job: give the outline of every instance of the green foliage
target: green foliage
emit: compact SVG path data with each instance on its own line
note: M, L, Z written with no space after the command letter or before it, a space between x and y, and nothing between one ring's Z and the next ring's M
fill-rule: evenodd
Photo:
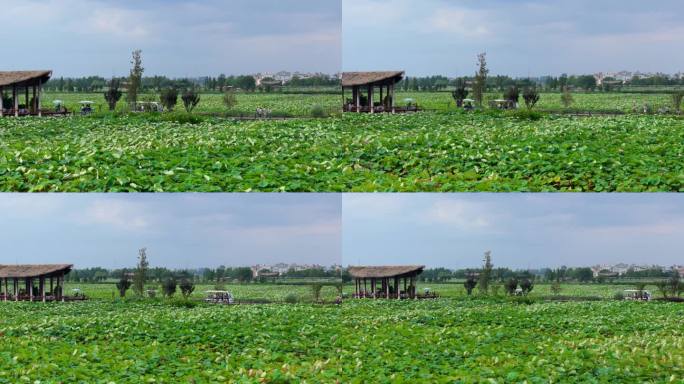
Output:
M147 259L146 252L146 248L139 249L138 262L134 275L133 282L133 288L135 292L138 296L142 296L144 294L146 279L147 281L147 271L149 267L149 263Z
M317 104L312 107L311 112L311 116L317 118L323 118L328 117L327 113L326 112L322 106Z
M530 110L534 108L534 107L540 99L540 96L536 88L537 87L526 87L523 93L523 98L528 109Z
M463 100L467 98L469 92L466 87L465 82L461 80L460 79L451 95L455 102L457 107L462 107L463 105Z
M131 287L132 283L126 276L122 276L119 282L116 283L116 287L118 291L121 298L125 297L126 293L127 290Z
M318 283L315 283L311 285L311 286L313 301L315 302L319 302L322 288L322 284Z
M174 277L169 277L162 282L162 291L164 295L168 298L170 298L176 293L177 289L177 283Z
M473 86L473 96L474 100L479 104L477 105L482 105L485 91L486 91L486 86L487 76L489 72L486 61L486 53L485 52L478 54L478 71L475 76L475 80Z
M671 97L672 97L672 102L674 111L678 113L681 112L682 101L684 98L684 92L678 91L674 93L673 93Z
M483 259L483 265L479 277L479 289L482 293L487 294L491 278L492 278L492 272L493 266L491 256L491 251L485 251Z
M579 118L532 113L535 120L497 111L493 113L420 113L409 115L349 115L324 121L302 120L243 122L177 113L144 115L135 114L49 119L0 119L0 191L195 191L199 192L276 191L448 191L588 191L607 192L684 191L684 170L680 150L684 135L680 117L635 115ZM191 118L193 127L178 125Z
M551 292L554 294L552 295L558 296L562 290L561 285L559 281L554 281L551 286Z
M227 108L225 109L232 110L238 103L238 101L234 91L230 90L224 93L223 98L223 105Z
M522 290L524 295L528 295L532 290L534 288L534 284L532 280L528 278L524 278L520 283L520 287Z
M477 281L473 276L469 276L464 283L464 287L466 291L468 296L470 296L471 295L473 290L476 286L477 285Z
M127 94L127 101L131 104L135 104L138 100L138 94L141 88L142 76L144 72L144 68L142 66L142 56L141 58L142 50L134 50L132 53L131 65L132 65L129 76Z
M561 102L564 108L566 108L566 109L571 107L574 101L573 94L569 91L570 90L566 88L562 91L561 96Z
M195 290L195 286L191 279L183 279L180 284L180 289L183 297L187 299L193 292Z
M506 280L505 286L506 292L510 295L514 295L516 291L518 286L518 282L517 278L510 278L507 282Z
M287 303L291 304L295 304L299 302L299 298L296 294L292 293L291 293L286 296L285 295L284 301Z
M200 95L193 89L187 89L183 94L181 98L187 113L192 113L195 107L199 104L200 100Z
M140 382L175 383L241 382L294 383L302 382L383 383L436 383L459 382L535 383L594 382L600 383L681 382L684 377L679 367L683 358L681 322L675 321L682 311L680 303L638 303L627 301L548 303L539 301L530 305L518 305L531 297L512 300L448 299L393 302L389 301L348 300L342 306L300 305L243 305L230 307L199 305L189 310L183 300L159 302L109 302L100 300L64 305L41 305L37 303L22 303L0 306L2 329L0 362L3 380L10 383Z
M108 90L104 92L104 98L108 105L110 111L114 111L116 109L116 105L121 98L123 93L119 90L120 83L118 79L111 79Z
M162 105L167 111L172 112L175 107L177 103L178 97L178 91L174 88L165 88L160 93L160 101Z
M505 92L503 96L504 99L513 103L518 106L520 96L520 92L518 88L518 87L513 85L508 88Z

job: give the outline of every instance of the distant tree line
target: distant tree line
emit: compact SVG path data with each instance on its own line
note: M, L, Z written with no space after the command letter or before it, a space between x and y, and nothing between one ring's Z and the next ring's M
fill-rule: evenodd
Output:
M620 90L625 87L636 86L663 86L684 86L684 77L674 77L662 74L655 75L651 77L635 77L623 83L617 82L615 78L607 77L603 79L603 84L599 85L594 75L570 75L564 74L558 77L548 76L536 78L515 78L503 75L491 76L486 77L486 91L504 91L512 87L522 88L537 87L542 90L551 91L562 91L569 88L587 91L602 91L606 92ZM467 76L450 79L443 76L413 77L407 76L397 85L397 89L407 92L433 92L456 88L461 84L467 84L469 88L475 84L476 80L475 76Z
M200 91L213 92L221 92L229 88L238 89L248 92L255 92L259 91L270 92L278 88L273 85L274 79L263 79L265 84L261 86L257 86L255 78L249 75L227 76L222 74L217 77L186 78L174 79L163 76L145 76L141 78L140 93L151 92L159 92L164 89L170 88L181 89L194 88ZM68 93L72 92L79 93L103 92L109 89L110 80L117 80L125 91L129 82L129 77L114 78L109 80L99 76L88 76L86 77L62 77L50 79L43 87L47 91ZM319 75L309 78L302 78L294 77L282 86L287 87L308 88L319 87L334 87L339 86L339 79L324 75Z
M225 282L238 282L243 283L273 280L254 279L251 267L232 267L220 266L216 268L203 268L191 270L185 269L172 269L161 267L152 267L146 268L145 277L146 282L162 283L168 279L173 278L178 280L187 279L199 283L205 283L209 284ZM119 280L127 276L132 278L135 273L135 269L107 269L99 267L75 269L65 277L66 281L86 283L99 283ZM340 272L332 269L320 268L312 268L300 270L291 269L279 275L278 278L336 278L345 277L350 280L348 272L344 271L340 275ZM259 272L263 273L271 272L266 269Z
M556 281L563 282L602 282L609 279L613 280L618 279L641 279L648 278L661 279L668 278L672 275L672 271L654 267L647 269L636 271L631 268L621 275L608 277L599 275L595 278L592 269L588 267L566 267L554 268L556 269L547 268L532 270L517 270L500 267L491 269L490 277L492 281L499 282L503 282L512 278L534 278L540 281L552 282ZM426 269L418 278L425 282L444 282L465 280L472 276L478 276L483 270L483 268L477 268L457 269L453 270L441 267L437 268ZM608 275L609 271L603 271Z

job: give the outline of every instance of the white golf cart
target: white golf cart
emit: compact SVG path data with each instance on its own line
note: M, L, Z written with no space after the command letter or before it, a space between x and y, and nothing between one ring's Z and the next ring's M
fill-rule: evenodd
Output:
M88 115L92 113L93 111L92 105L96 104L92 101L81 101L79 102L80 106L80 111L81 115Z
M468 99L466 99L463 100L463 109L468 111L476 109L475 108L475 100L466 98Z
M135 111L138 112L163 112L163 107L159 102L147 101L139 101L135 103Z
M624 290L623 295L625 300L630 300L649 301L652 299L652 295L649 291L645 290L628 289Z
M210 290L205 292L207 296L204 301L208 303L219 304L234 304L234 299L231 293L227 291L215 290Z

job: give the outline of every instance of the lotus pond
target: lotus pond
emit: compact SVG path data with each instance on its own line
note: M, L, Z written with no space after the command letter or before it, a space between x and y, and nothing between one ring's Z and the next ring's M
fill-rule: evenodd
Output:
M275 121L239 121L211 118L186 123L175 121L176 115L0 119L0 191L414 191L684 191L684 120L678 117L630 115L614 117L568 117L546 116L538 120L522 119L504 114L476 113L421 113L412 115L346 115L340 118Z
M3 303L0 307L0 383L98 382L109 383L156 382L160 383L189 382L284 383L288 382L475 383L486 381L494 383L547 383L551 382L632 383L681 382L684 378L684 330L681 325L684 308L681 304L606 301L590 302L518 304L507 300L440 299L431 301L347 301L340 305L288 304L180 307L161 302L121 302L100 300L78 303Z

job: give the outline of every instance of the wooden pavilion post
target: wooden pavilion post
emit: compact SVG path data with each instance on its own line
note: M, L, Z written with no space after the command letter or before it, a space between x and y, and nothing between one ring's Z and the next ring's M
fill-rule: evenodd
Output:
M361 105L360 91L359 86L354 86L353 88L353 92L355 96L356 109L357 113L360 113L361 111Z
M364 297L366 297L367 293L367 280L365 277L363 280L363 287Z
M29 86L27 85L25 85L25 106L28 111L29 109L29 115L30 113L30 107L29 100L30 102L29 95Z
M390 96L390 108L393 114L394 113L395 113L394 93L394 89L395 87L393 82L390 86L390 90L388 91Z
M373 107L374 103L373 102L373 85L369 85L368 88L368 105L370 109L370 113L374 113L374 109Z
M385 278L384 280L385 288L385 298L388 299L389 299L390 295L389 294L389 278Z
M40 294L42 301L42 302L46 302L45 289L45 278L44 276L40 276L39 281L39 286Z
M59 289L61 301L64 302L65 302L64 289L64 275L63 272L59 279L60 283L60 289Z
M31 109L34 113L38 112L36 111L36 107L37 97L36 99L37 92L36 85L33 85L32 87L33 103L31 103L30 110L31 112Z
M18 109L18 95L17 86L15 85L13 85L13 105L15 118L19 116Z
M385 105L383 97L383 85L381 84L379 88L380 88L380 102L384 109Z
M18 288L18 278L14 278L14 283L15 301L19 302Z
M42 91L42 81L38 86L38 92L37 96L36 101L38 116L41 117L42 117L41 105Z
M4 90L2 86L0 86L0 118L3 117L4 117L4 104L3 100L4 96Z
M32 302L33 300L33 278L31 277L28 278L29 290L28 288L29 294L29 301Z

